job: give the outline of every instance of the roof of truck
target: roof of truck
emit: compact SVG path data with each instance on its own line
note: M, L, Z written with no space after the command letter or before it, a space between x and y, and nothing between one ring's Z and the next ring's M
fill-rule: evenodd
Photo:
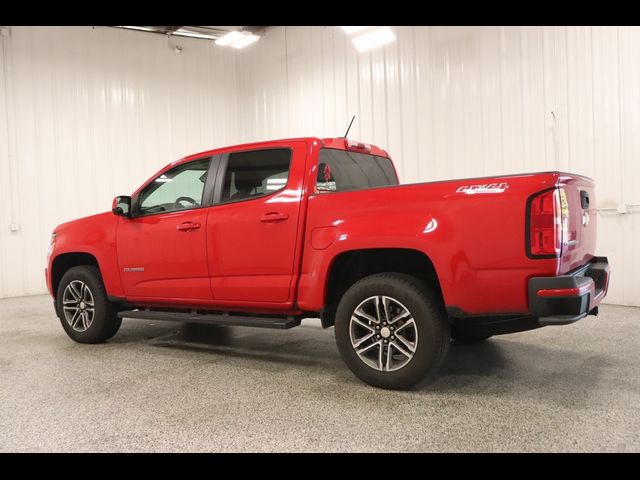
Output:
M191 154L171 163L173 165L192 160L203 156L219 154L220 153L239 150L264 148L274 144L283 143L288 143L296 141L311 142L315 141L320 143L323 147L346 150L346 139L341 137L329 138L309 137L277 139L226 146ZM350 140L350 142L368 145L370 148L370 153L378 156L389 157L388 153L384 150L374 145L356 141Z

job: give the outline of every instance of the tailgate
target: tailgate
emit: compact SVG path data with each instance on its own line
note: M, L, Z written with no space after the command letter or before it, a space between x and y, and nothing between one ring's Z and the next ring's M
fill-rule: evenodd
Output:
M562 232L561 255L558 274L563 274L581 266L591 260L595 253L597 227L596 222L597 218L594 185L593 180L582 176L564 173L558 173L557 185L560 189L560 202L562 214Z

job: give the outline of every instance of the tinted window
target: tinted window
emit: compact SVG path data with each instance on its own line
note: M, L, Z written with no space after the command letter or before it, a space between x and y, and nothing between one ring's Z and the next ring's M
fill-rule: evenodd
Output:
M209 158L180 165L160 175L142 190L139 196L138 209L138 215L173 211L200 207L202 203L202 198L210 160Z
M239 201L259 197L270 194L285 187L287 182L291 156L291 151L287 149L272 149L234 153L229 156L228 164L223 184L222 202Z
M319 155L319 164L316 189L319 193L328 192L357 190L399 184L392 163L390 159L378 156L334 149L321 149Z

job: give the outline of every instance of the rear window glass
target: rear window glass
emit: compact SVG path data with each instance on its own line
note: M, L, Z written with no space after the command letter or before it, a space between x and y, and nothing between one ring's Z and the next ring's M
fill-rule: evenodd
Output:
M384 186L397 185L398 181L391 160L387 158L373 155L342 150L325 148L320 150L316 189L318 193L350 191Z

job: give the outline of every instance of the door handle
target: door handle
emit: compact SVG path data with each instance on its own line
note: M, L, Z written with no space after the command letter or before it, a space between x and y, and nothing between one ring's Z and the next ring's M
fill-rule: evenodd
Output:
M288 219L289 215L285 213L275 212L269 212L271 213L264 214L260 219L261 222L272 223L283 221Z
M198 223L189 222L185 222L178 225L177 228L178 231L189 231L197 229L201 227L202 226Z

